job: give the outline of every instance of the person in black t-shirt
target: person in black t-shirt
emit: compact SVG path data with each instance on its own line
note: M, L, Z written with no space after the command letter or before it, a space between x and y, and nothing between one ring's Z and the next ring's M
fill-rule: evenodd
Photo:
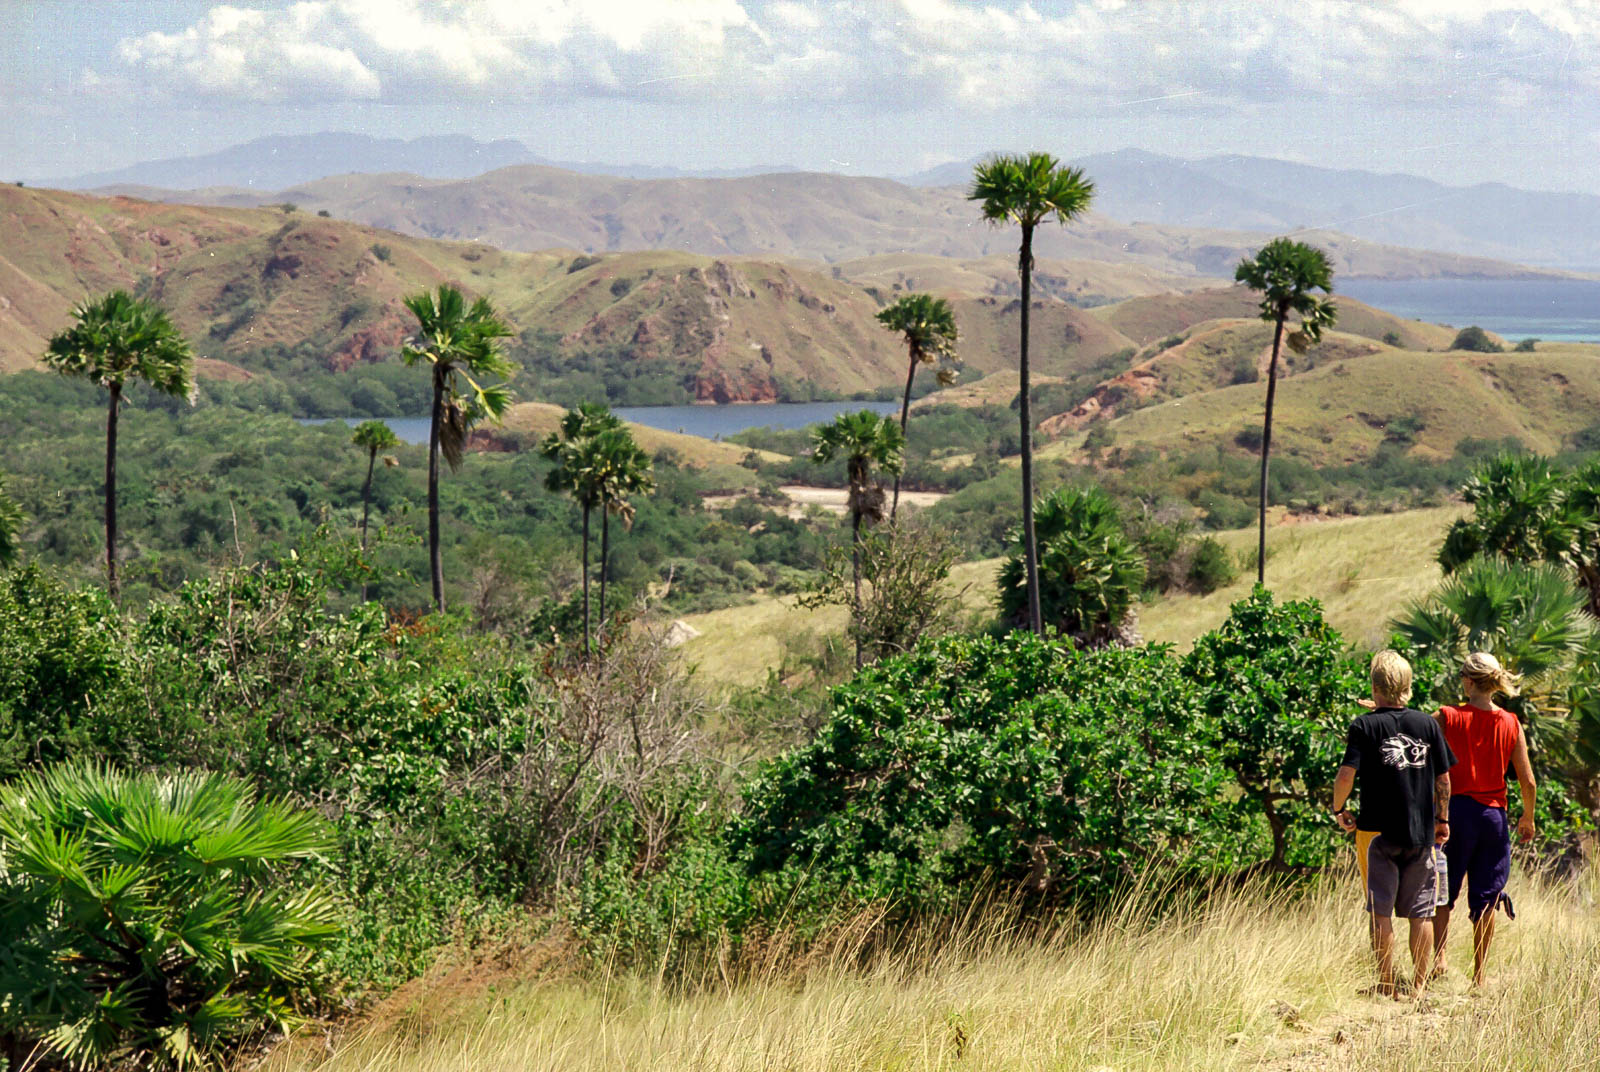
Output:
M1435 719L1405 706L1412 692L1412 670L1397 652L1383 651L1372 658L1371 670L1372 711L1355 719L1349 730L1346 753L1334 780L1333 815L1343 829L1377 831L1369 846L1367 865L1367 907L1372 916L1372 939L1378 963L1381 992L1400 999L1393 966L1393 914L1410 920L1410 947L1414 969L1413 988L1419 997L1426 983L1433 946L1433 924L1438 888L1435 847L1449 838L1450 767L1457 761ZM1345 806L1359 778L1361 793L1359 816L1353 816Z

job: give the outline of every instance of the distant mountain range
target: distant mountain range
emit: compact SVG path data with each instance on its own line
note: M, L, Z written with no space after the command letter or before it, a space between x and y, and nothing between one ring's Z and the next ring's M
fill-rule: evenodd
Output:
M1132 148L1073 159L1095 181L1095 211L1112 219L1212 231L1262 232L1334 231L1376 243L1580 271L1600 266L1600 196L1515 189L1496 182L1453 187L1416 176L1319 167L1249 156L1218 156L1190 161ZM511 239L474 219L478 191L466 186L437 191L436 183L477 179L512 168L540 168L611 179L720 179L806 175L787 165L710 170L551 160L515 140L480 141L459 134L401 140L330 133L263 138L204 156L180 157L46 181L38 185L106 191L201 204L260 204L275 199L307 203L362 222L435 237L479 238L516 248L555 238L586 249L616 249L607 239L578 241L570 228L544 238L518 232ZM974 157L898 178L900 186L950 190L948 201L971 179ZM779 253L829 260L916 248L911 244L877 249L840 241L851 249L841 255L816 248L786 251L772 246L684 245L697 252ZM436 195L462 199L460 215L416 204ZM804 180L814 187L834 181L871 184L879 179L829 174ZM982 251L967 242L949 255L982 256ZM402 212L415 217L415 226L388 221ZM673 218L647 230L671 232ZM405 188L399 192L378 192L379 186ZM607 187L615 195L635 188ZM803 200L793 212L814 208Z
M467 178L512 165L542 165L587 174L641 178L728 177L796 170L783 165L694 171L668 167L559 161L540 156L518 140L504 139L485 142L461 135L428 136L405 140L348 133L322 133L265 137L209 154L144 162L127 167L45 180L36 184L63 189L84 190L118 186L144 186L183 191L220 187L272 191L332 175L398 172L439 179Z
M1586 194L1529 191L1491 182L1461 188L1410 175L1317 167L1258 157L1231 155L1188 160L1132 149L1073 159L1096 184L1095 209L1117 219L1178 226L1280 233L1304 229L1331 230L1389 245L1451 252L1575 270L1591 270L1600 263L1600 197ZM966 184L976 158L908 176L908 184L935 186Z

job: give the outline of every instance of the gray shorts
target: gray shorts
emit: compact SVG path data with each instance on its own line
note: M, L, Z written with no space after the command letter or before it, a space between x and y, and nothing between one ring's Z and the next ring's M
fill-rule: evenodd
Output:
M1431 919L1435 914L1438 885L1433 846L1401 847L1388 844L1380 834L1370 842L1368 853L1367 909L1384 917L1395 915L1409 919Z

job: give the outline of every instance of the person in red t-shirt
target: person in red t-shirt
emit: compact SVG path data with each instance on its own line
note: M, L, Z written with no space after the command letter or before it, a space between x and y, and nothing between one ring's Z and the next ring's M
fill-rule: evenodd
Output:
M1450 837L1444 848L1448 862L1448 906L1439 909L1434 923L1436 975L1443 972L1451 911L1459 896L1463 878L1467 879L1469 913L1474 925L1474 986L1483 984L1485 959L1495 930L1495 909L1510 902L1503 894L1511 863L1506 774L1509 765L1515 769L1523 805L1517 833L1523 841L1535 837L1535 783L1523 730L1515 715L1493 704L1495 694L1517 695L1517 680L1488 652L1471 653L1462 666L1461 681L1468 700L1463 706L1443 706L1436 716L1457 762L1451 769Z

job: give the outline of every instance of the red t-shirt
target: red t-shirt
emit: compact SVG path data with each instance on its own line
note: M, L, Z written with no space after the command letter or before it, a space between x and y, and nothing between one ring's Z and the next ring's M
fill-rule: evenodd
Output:
M1520 724L1514 714L1498 707L1486 710L1471 705L1445 706L1440 711L1442 726L1447 741L1458 760L1450 772L1452 796L1464 795L1488 806L1506 808L1508 804L1506 773L1520 735Z

